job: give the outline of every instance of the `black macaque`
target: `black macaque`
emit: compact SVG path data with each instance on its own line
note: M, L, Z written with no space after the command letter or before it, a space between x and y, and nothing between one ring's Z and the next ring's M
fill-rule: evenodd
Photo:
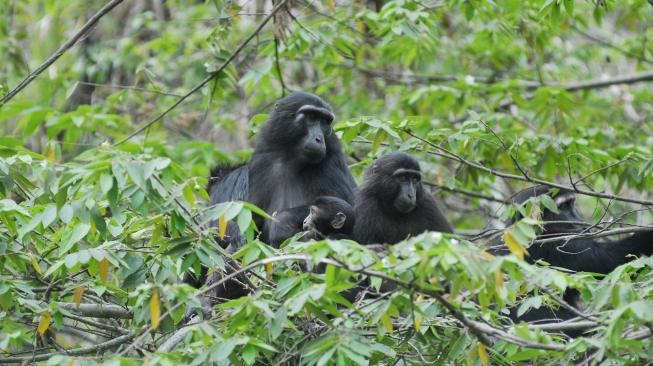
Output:
M267 239L269 244L277 248L287 239L300 232L304 231L303 240L318 240L326 238L335 239L346 239L352 236L355 219L351 204L339 198L331 196L319 196L310 205L286 209L276 213L273 221L266 223L263 237Z
M423 187L421 181L421 172L419 164L415 159L404 153L397 152L386 155L376 160L368 171L365 180L356 196L354 208L354 213L356 220L354 227L354 239L361 244L388 243L395 244L411 236L417 235L429 230L449 233L453 232L452 226L438 208L434 199Z
M557 241L532 245L527 249L529 254L526 258L529 262L533 263L539 260L543 260L552 265L574 271L594 272L606 275L620 265L629 262L634 258L630 255L653 255L653 230L636 233L620 240L612 241L600 241L590 238L561 239ZM543 185L539 185L522 190L511 200L516 204L523 204L530 198L548 194L555 201L558 208L558 213L544 208L542 214L543 226L542 231L536 239L551 238L576 234L586 231L590 225L586 222L575 206L576 195L571 191L557 189ZM567 320L577 316L571 310L562 307L555 309L544 307L532 309L518 317L515 309L511 309L511 318L515 321L542 322L550 321ZM568 290L562 297L569 304L577 308L583 305L577 290ZM517 214L505 223L508 226L513 224L522 217ZM496 254L508 254L507 248L503 247L499 249L490 251ZM569 331L565 334L573 337L582 334L577 331Z
M356 220L354 227L354 239L361 244L395 244L412 236L418 235L426 231L453 232L452 226L438 208L434 199L423 187L421 181L421 170L418 161L405 153L395 152L377 159L367 173L365 180L355 198L354 213ZM343 293L344 297L351 301L360 296L369 285L369 281L364 280L355 287ZM395 286L384 282L381 287L382 292L394 291Z
M620 265L628 262L634 259L629 255L653 255L653 230L636 233L620 240L612 241L599 241L593 238L577 238L569 240L562 239L558 241L532 245L527 249L530 255L526 258L532 263L541 259L554 266L578 272L582 271L606 274L610 272ZM543 185L539 185L521 191L511 200L516 204L522 204L532 197L547 195L554 199L558 207L557 213L544 208L542 215L543 229L536 239L551 238L581 233L586 230L589 226L575 206L576 195L570 191L556 189ZM507 227L520 219L519 214L506 222ZM501 254L507 253L507 249L502 248L497 252Z
M326 195L340 198L349 203L353 203L356 184L348 168L342 147L331 126L334 116L329 105L317 96L307 93L295 93L277 102L270 118L261 129L251 161L247 165L221 167L216 170L217 175L209 189L212 204L236 200L244 200L254 204L267 212L278 212L284 209L309 205L316 197ZM229 243L238 245L243 242L235 233ZM263 218L256 216L255 221L259 228L263 228L264 222Z
M278 212L288 208L306 206L319 196L334 196L352 204L356 184L348 168L340 141L334 133L331 126L334 116L329 105L320 98L312 94L297 92L277 101L270 117L261 129L250 162L244 165L218 167L214 172L209 188L212 205L228 201L241 200L251 202L267 212ZM235 224L229 223L227 227L226 240L220 242L221 246L231 252L236 250L244 241ZM220 287L214 297L223 298L236 298L242 295L243 291L234 291L230 285ZM254 219L257 226L266 231L264 218L255 215ZM203 275L193 281L210 284L215 278L205 281Z

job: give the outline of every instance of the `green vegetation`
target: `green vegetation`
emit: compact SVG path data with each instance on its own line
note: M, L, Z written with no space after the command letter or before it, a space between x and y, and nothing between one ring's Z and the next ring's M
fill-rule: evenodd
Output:
M603 277L528 264L521 258L541 225L539 200L520 208L505 204L512 194L537 182L553 182L579 190L580 209L600 229L652 224L653 194L653 6L644 0L478 0L274 1L249 1L125 0L100 17L96 25L15 95L10 92L75 35L110 0L0 0L0 101L0 363L151 365L204 364L229 365L407 365L571 364L640 365L653 360L653 258L639 258ZM352 172L359 182L373 159L392 151L403 150L419 159L427 181L460 235L427 233L393 246L385 258L351 241L290 242L277 250L258 240L251 214L259 209L242 201L209 206L206 188L210 170L218 163L246 161L258 130L277 99L295 90L313 92L331 103L336 114L335 130L345 147ZM214 240L221 230L208 222L233 219L249 240L234 255L259 291L216 306L211 317L186 328L178 344L165 344L191 306L198 306L201 291L180 282L184 272L204 266L225 269L224 253ZM510 324L506 309L557 306L567 288L579 291L586 305L575 325L590 330L576 339L563 336L555 325ZM526 217L509 229L512 255L493 257L482 250L489 237L473 238L487 229L499 228L518 209ZM353 305L337 294L367 275L377 289L383 279L397 282L397 291ZM328 262L325 275L303 272L298 263L307 261L311 267Z

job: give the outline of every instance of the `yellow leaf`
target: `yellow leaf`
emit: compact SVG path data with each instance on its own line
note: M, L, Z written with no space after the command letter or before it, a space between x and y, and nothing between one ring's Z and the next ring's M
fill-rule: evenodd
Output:
M159 325L161 312L160 311L160 306L158 290L157 288L154 288L152 296L150 303L150 308L152 327L153 329L157 329Z
M495 272L495 289L498 293L500 291L503 285L504 281L504 277L503 273L499 267Z
M269 279L271 279L273 271L273 265L272 263L269 263L265 264L266 277Z
M422 316L420 315L415 315L414 320L415 329L418 331L420 330L421 320L422 322Z
M101 282L106 283L108 279L109 271L109 261L105 258L99 262L99 274Z
M75 364L75 360L73 359L69 359L68 363L66 364L69 366L74 366Z
M51 322L51 314L47 311L43 313L42 312L40 319L37 330L38 330L38 332L41 336L45 333L49 326Z
M29 254L30 260L32 265L37 273L40 275L42 275L42 271L35 257L30 253Z
M485 347L482 343L478 342L478 346L477 344L479 359L480 359L483 366L488 366L489 364L489 358Z
M230 8L228 11L229 13L232 17L234 21L236 21L240 19L240 16L237 9L233 8Z
M357 20L356 23L356 28L359 33L364 33L365 30L363 22L359 20Z
M226 217L223 215L221 215L219 219L219 236L221 240L224 240L225 232L226 234L227 222Z
M327 0L328 7L333 11L335 12L335 1L333 0Z
M55 160L55 147L54 143L49 143L47 146L47 160L52 162L53 161Z
M74 292L74 303L75 303L77 308L79 308L85 288L83 287L85 286L81 286L77 288L76 288Z
M517 240L514 235L510 230L506 230L503 235L503 239L511 253L523 260L526 253L526 251L520 244Z
M496 257L490 253L486 251L483 251L482 254L481 254L484 259L489 260L494 260Z
M394 333L393 332L393 325L390 317L388 313L385 313L381 318L381 320L385 328L388 332L390 334Z
M466 360L467 366L474 366L475 364L475 354L478 352L474 352L474 348L472 346L466 353Z

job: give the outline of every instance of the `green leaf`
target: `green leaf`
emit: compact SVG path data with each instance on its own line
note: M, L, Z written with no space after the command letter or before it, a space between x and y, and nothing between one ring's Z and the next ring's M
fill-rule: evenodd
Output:
M38 225L42 223L42 221L43 213L39 213L41 214L36 215L25 225L21 227L18 231L18 240L22 240L23 237L28 233L30 233L35 230Z
M109 174L105 173L103 173L100 177L100 183L101 191L105 194L110 191L113 185L113 176Z
M72 220L73 214L73 210L72 206L68 204L64 204L59 211L59 217L64 223L68 223Z
M57 215L57 208L55 204L51 204L47 206L46 207L42 214L42 223L44 227L47 227L56 219Z
M23 207L17 204L12 200L8 199L4 199L0 200L0 212L13 212L21 214L26 216L30 216L29 212Z
M68 229L63 234L61 243L59 251L60 255L64 255L78 242L86 236L90 228L90 224L80 223Z

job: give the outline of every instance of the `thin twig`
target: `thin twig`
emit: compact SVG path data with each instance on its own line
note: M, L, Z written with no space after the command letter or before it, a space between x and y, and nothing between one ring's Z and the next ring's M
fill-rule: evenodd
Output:
M12 357L0 358L0 364L9 363L13 363L34 362L47 360L56 355L79 356L89 354L98 353L123 344L134 338L135 334L134 332L130 332L130 333L96 345L92 346L66 350L65 352L57 352L18 357Z
M263 28L272 18L285 4L288 0L281 0L270 13L264 19L250 36L248 36L222 64L217 70L211 73L197 85L185 94L169 107L152 119L140 127L135 131L126 137L114 144L114 146L118 146L136 136L152 125L160 120L179 105L185 100L206 85L224 70L240 53L254 37L256 37Z
M600 44L607 47L612 48L618 51L627 56L635 58L640 61L646 63L653 65L653 61L650 60L640 55L635 54L617 46L609 42L594 36L590 34L583 31L576 26L572 24L571 27L572 29L584 37L590 40ZM642 49L644 50L647 48L643 47Z
M575 183L580 183L582 182L591 176L599 172L610 168L625 162L631 158L628 156L618 161L603 167L597 169L591 172L577 180Z
M530 180L522 176L503 172L490 168L484 166L478 163L470 161L455 153L443 147L433 143L415 134L408 129L403 129L404 132L430 146L438 151L428 151L428 153L447 158L464 164L470 167L480 170L498 177L545 185L552 187L575 192L579 194L596 197L650 206L653 205L653 201L649 200L642 200L605 193L577 189L573 187L537 178L530 177Z
M162 91L151 89L143 88L134 86L122 85L106 84L96 83L92 82L78 81L79 84L88 85L98 87L110 88L115 89L122 89L138 91L146 93L150 93L162 95L167 96L181 97L183 95L170 92Z
M79 304L79 306L75 303L60 302L57 306L68 311L71 311L85 317L104 318L110 318L131 319L133 316L129 310L118 305L106 304Z
M509 150L509 148L500 136L497 135L484 121L480 120L478 121L483 124L486 128L500 143L513 162L516 167L528 181L532 181L528 174L526 172L521 166L517 160L512 154Z
M452 188L432 182L424 181L422 183L427 186L446 191L456 193L467 196L481 199L489 201L501 203L506 204L510 204L511 202L507 200L479 193L461 189L457 188Z
M653 227L630 227L626 228L621 228L592 233L582 234L565 235L548 238L544 239L540 239L534 240L532 244L544 244L554 242L558 242L562 240L570 240L582 238L599 238L616 235L643 232L648 232L653 231Z
M282 92L281 97L285 97L287 89L287 88L284 81L283 76L280 65L279 58L279 54L278 49L279 41L278 37L275 36L274 40L275 44L275 59L276 69L278 76L278 78L282 88Z
M124 0L111 0L86 22L82 27L75 35L62 45L44 62L35 70L31 73L12 90L3 97L0 101L0 108L4 105L35 79L44 71L66 52L71 48L83 37L91 30L100 19L123 1Z

